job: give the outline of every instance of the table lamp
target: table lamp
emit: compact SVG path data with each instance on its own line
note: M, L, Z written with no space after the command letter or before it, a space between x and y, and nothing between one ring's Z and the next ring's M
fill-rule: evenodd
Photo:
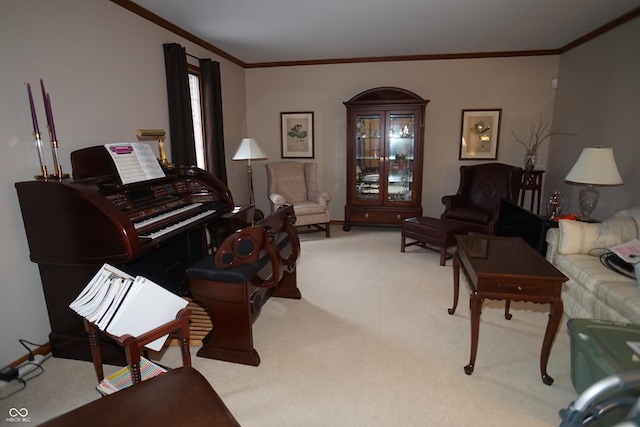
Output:
M255 139L251 138L243 138L236 152L232 158L233 161L247 160L248 164L247 170L249 178L250 191L249 198L250 206L255 207L255 203L253 186L251 160L263 160L268 159L266 155L257 143Z
M618 170L613 153L613 149L597 146L594 148L584 148L578 159L566 177L565 181L578 184L587 184L587 187L581 190L579 196L579 207L581 214L577 220L587 222L594 222L590 215L597 205L599 198L599 192L594 186L598 185L603 186L609 186L622 185L623 182Z

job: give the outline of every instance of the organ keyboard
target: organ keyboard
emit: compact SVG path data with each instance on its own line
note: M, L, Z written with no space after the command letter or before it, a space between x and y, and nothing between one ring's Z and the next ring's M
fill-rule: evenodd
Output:
M52 331L49 337L53 356L91 361L90 348L82 321L68 306L104 263L109 263L134 276L141 275L180 295L188 295L186 268L211 253L212 232L219 238L224 229L231 227L228 223L234 204L227 186L219 179L203 170L193 167L177 167L165 170L166 177L124 185L118 182L117 173L105 148L101 146L72 152L73 180L28 181L15 184L22 213L31 259L39 268ZM126 363L122 349L106 338L100 345L106 363L121 364ZM247 225L234 223L235 229Z
M164 221L169 220L179 215L186 213L192 212L198 209L203 203L193 203L186 206L181 207L140 221L134 222L134 227L138 230L153 226Z
M208 210L196 214L179 221L172 223L171 224L146 234L141 234L140 236L141 238L154 239L164 236L177 230L179 230L201 219L214 215L216 212L216 210Z

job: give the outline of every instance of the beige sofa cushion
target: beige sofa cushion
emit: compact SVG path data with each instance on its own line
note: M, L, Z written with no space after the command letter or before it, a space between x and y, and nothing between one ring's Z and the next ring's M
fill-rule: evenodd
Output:
M604 249L623 242L620 233L616 233L615 227L608 227L605 231L602 226L604 224L588 223L570 220L559 220L560 236L558 250L559 254L588 254L592 251L598 249Z

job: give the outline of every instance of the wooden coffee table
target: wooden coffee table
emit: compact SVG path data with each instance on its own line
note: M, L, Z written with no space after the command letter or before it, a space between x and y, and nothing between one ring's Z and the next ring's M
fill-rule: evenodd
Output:
M568 278L558 270L536 251L519 238L481 235L457 235L457 250L453 261L454 283L454 298L453 307L448 310L449 314L454 315L456 309L459 295L459 275L461 266L471 290L470 304L471 314L471 354L469 363L464 369L467 376L473 373L477 350L481 309L484 299L499 300L506 300L505 319L512 318L509 312L511 300L546 304L550 304L550 312L542 347L540 362L542 381L550 386L554 379L547 374L546 369L552 344L563 314L563 304L561 298L561 286Z

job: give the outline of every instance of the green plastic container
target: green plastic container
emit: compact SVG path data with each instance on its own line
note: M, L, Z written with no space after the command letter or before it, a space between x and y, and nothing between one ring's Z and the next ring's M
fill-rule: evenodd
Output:
M571 379L576 392L581 393L595 382L617 372L640 369L640 325L619 323L588 319L570 319L567 324L571 339Z

